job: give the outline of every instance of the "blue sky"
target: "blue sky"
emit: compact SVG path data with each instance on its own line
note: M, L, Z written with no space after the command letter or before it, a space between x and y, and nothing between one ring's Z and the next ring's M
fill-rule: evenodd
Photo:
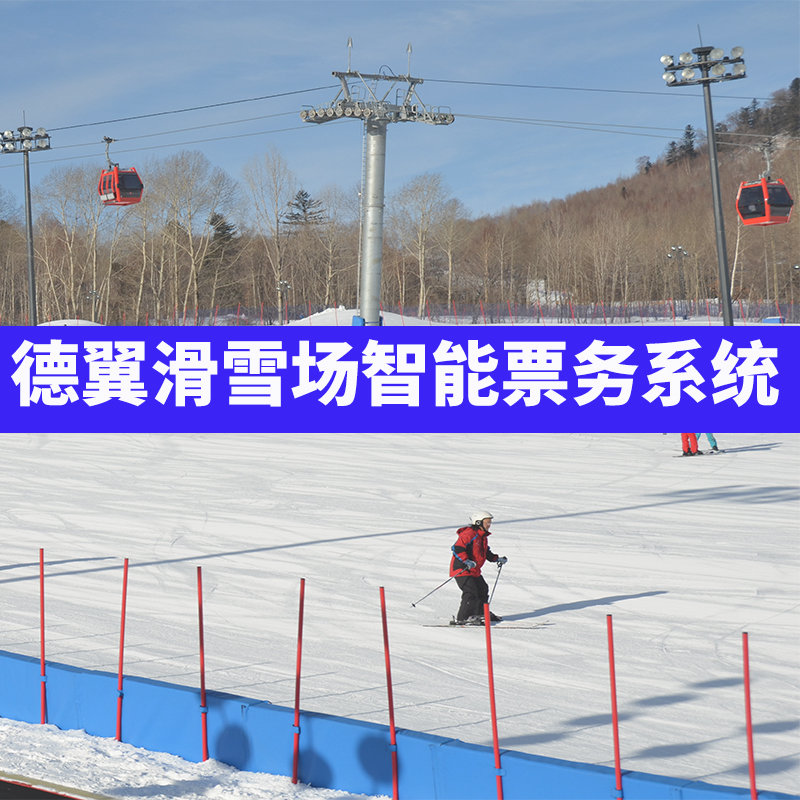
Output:
M330 102L336 93L331 72L348 67L347 39L352 36L351 67L373 73L385 65L400 74L408 70L407 44L412 43L411 74L425 80L418 93L425 104L449 107L457 119L450 127L405 122L388 128L386 190L389 195L414 177L429 172L442 174L446 188L477 216L602 185L634 172L638 156L658 157L687 124L705 129L700 88L666 88L661 78L660 55L686 51L702 42L725 49L744 46L748 77L712 87L715 119L787 85L800 74L800 4L795 0L552 0L496 0L492 2L379 0L341 2L242 0L0 0L3 78L0 96L0 129L14 129L25 122L51 131L53 149L30 157L33 186L54 167L94 164L99 172L105 162L103 136L115 137L114 160L143 170L149 159L166 157L181 150L198 150L238 181L247 162L275 147L303 187L314 195L330 185L353 190L360 180L362 124L353 119L318 126L299 121L303 106ZM20 204L23 191L22 157L0 154L0 189ZM280 94L288 96L118 122L107 121ZM482 116L549 121L546 125L474 118Z

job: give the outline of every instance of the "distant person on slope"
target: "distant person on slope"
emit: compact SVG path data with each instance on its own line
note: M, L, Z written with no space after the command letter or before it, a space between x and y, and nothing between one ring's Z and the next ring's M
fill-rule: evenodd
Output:
M713 433L704 433L713 452L719 452L717 442ZM703 434L697 432L696 437L699 446L700 439Z
M681 439L683 456L694 456L702 453L698 449L697 435L694 433L681 433Z
M481 568L486 561L497 563L499 567L507 562L507 557L499 557L491 551L488 545L488 538L493 517L488 511L477 511L470 516L471 524L457 530L457 542L451 547L453 555L450 566L450 575L454 577L462 593L461 603L456 619L456 624L484 625L483 613L484 604L488 602L489 594L488 585L481 574ZM490 621L499 621L503 619L490 612Z

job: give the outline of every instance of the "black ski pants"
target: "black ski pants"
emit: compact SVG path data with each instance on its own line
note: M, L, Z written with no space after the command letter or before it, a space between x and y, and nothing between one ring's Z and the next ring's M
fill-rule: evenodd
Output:
M457 576L455 579L462 593L461 603L457 616L457 621L464 621L471 616L477 615L482 616L484 609L484 604L488 602L489 594L489 587L483 576Z

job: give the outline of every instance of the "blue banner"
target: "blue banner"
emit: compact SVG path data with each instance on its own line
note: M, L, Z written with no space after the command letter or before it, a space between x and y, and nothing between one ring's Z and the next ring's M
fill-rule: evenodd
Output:
M799 342L797 327L476 326L360 327L39 327L4 328L0 348L0 430L4 432L349 432L404 431L427 432L651 432L713 430L736 432L798 432Z

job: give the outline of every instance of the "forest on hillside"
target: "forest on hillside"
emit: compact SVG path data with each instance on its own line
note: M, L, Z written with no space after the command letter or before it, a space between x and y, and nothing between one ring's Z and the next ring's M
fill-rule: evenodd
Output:
M237 324L273 324L333 306L358 307L359 223L358 191L335 189L314 198L300 186L279 151L271 150L249 164L242 181L236 181L196 151L182 151L148 164L145 200L110 214L97 199L95 167L58 168L49 173L36 192L35 267L39 321L80 318L116 325L217 323L233 314ZM414 177L387 200L382 281L383 307L423 317L483 312L565 317L576 308L601 308L612 317L637 307L670 306L674 313L710 308L718 299L718 271L708 154L704 135L689 127L656 158L640 156L632 173L611 184L545 203L536 202L489 217L471 218L435 172ZM754 307L796 320L795 300L800 298L800 211L786 225L743 226L733 206L740 181L757 179L766 168L762 147L770 146L771 177L783 179L796 201L800 196L800 78L762 104L754 101L716 125L733 307ZM20 325L28 322L28 267L25 224L0 192L0 325Z

